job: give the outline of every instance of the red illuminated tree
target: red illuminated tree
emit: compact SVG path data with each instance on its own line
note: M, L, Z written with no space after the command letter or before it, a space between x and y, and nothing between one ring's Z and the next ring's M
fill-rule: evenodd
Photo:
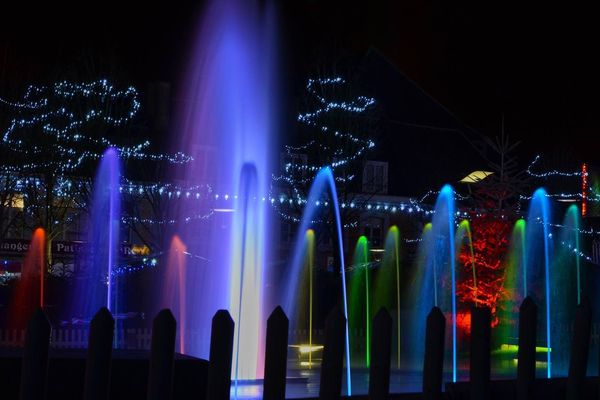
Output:
M503 130L501 135L494 140L487 138L487 144L494 157L489 160L490 175L469 187L474 203L469 215L473 248L473 256L468 246L463 246L459 255L460 279L457 289L457 295L460 303L467 305L488 306L492 312L494 326L499 323L498 309L507 295L504 287L506 258L508 254L512 229L519 215L521 195L527 192L529 183L525 170L519 168L517 160L512 152L520 142L511 143ZM476 278L473 277L473 267L476 272Z

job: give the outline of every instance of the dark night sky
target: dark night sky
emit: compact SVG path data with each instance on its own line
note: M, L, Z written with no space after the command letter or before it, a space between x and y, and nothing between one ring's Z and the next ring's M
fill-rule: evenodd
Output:
M281 45L287 80L302 77L286 87L292 87L302 82L317 54L329 45L346 54L361 56L370 47L376 48L468 125L485 134L497 134L503 113L507 129L513 137L525 140L521 150L525 156L542 151L550 155L559 163L564 160L585 160L594 164L598 145L600 71L597 53L600 28L591 9L549 5L537 6L505 1L464 3L420 0L361 2L359 7L340 2L310 0L280 1ZM64 75L74 76L94 74L141 86L151 80L164 80L177 83L186 61L186 51L202 8L201 2L181 1L154 5L154 1L124 7L120 4L101 2L75 8L64 6L35 8L31 5L3 11L0 17L0 93L14 93L16 87L28 82L43 81Z

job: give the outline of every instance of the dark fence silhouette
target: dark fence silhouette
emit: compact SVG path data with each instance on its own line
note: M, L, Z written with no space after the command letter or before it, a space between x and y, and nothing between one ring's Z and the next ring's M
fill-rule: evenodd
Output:
M538 308L531 298L526 298L520 307L518 362L515 380L503 381L511 387L509 396L500 397L494 390L490 374L491 346L491 314L488 308L474 307L471 313L470 380L462 383L464 390L456 390L450 384L450 391L443 392L443 379L446 320L440 309L434 306L426 320L425 349L423 364L422 394L389 394L390 383L393 321L387 310L383 308L378 311L373 321L368 396L352 397L367 399L418 398L426 399L461 398L477 400L500 398L529 399L546 397L539 392L540 384L549 386L555 392L552 397L576 400L598 396L598 388L594 384L595 393L591 397L586 376L592 330L591 318L592 311L589 299L585 299L576 307L568 379L563 379L559 390L554 382L559 380L535 380L535 360ZM105 400L110 396L110 381L115 322L109 310L101 308L93 319L90 328L82 399ZM33 315L27 327L22 362L19 398L24 400L45 399L48 369L48 352L52 335L50 325L43 311L39 308ZM146 398L150 400L173 399L176 322L170 310L163 310L154 318ZM230 399L234 325L234 321L226 310L219 310L213 318L209 363L207 373L206 393L191 394L188 398ZM285 398L289 321L282 309L278 306L267 320L263 390L264 399L277 400ZM337 306L327 318L323 354L321 365L319 399L341 399L342 393L346 319Z

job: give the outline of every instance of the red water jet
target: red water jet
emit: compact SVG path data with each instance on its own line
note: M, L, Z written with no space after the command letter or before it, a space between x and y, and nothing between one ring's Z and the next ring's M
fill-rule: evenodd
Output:
M33 312L38 307L44 307L44 281L46 266L45 250L46 244L46 237L45 232L42 228L38 228L34 232L25 257L22 264L21 275L14 288L11 301L9 308L9 324L11 328L24 328Z
M186 290L186 258L187 248L178 236L174 235L171 241L168 256L166 270L166 290L164 290L163 306L171 308L176 318L179 331L179 352L183 354L185 350Z

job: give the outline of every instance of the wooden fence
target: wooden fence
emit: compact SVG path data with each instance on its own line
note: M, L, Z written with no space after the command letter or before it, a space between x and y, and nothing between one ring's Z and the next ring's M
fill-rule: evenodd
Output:
M59 331L53 333L43 310L37 310L29 322L25 335L20 387L20 400L39 400L45 396L49 344L79 343L87 336L87 355L83 398L87 400L108 399L111 361L115 328L114 320L107 308L101 308L93 319L89 331L80 331L67 337ZM147 399L171 399L172 393L176 322L170 310L163 310L156 317L151 331ZM214 400L224 400L230 398L234 323L227 310L219 310L213 318L206 396L196 396ZM267 320L263 390L263 398L269 400L281 400L285 398L289 326L288 318L278 306ZM490 371L491 345L490 310L486 308L473 308L471 314L471 330L469 399L492 399ZM324 334L324 346L321 364L319 399L341 399L346 321L340 309L336 307L327 318ZM368 399L389 399L393 321L386 309L380 309L373 319ZM520 308L518 360L514 398L521 400L534 398L537 325L538 308L530 298L526 298ZM435 306L427 316L421 399L441 399L445 395L442 390L446 320L440 309ZM569 400L582 399L587 365L591 332L591 306L587 299L576 308L573 328L571 354L565 396ZM2 333L2 340L7 342L22 340L19 333Z

